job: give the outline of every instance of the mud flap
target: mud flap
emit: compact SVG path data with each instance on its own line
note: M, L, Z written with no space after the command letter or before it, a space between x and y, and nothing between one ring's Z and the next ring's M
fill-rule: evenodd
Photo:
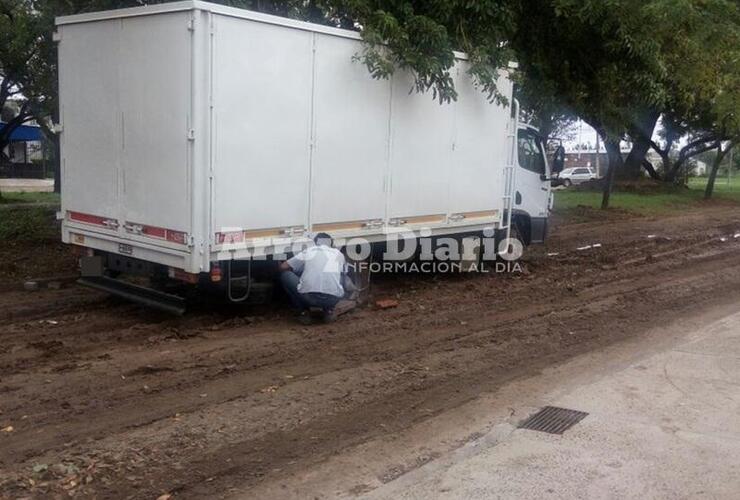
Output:
M543 217L544 218L538 218L532 217L530 223L530 243L544 243L547 236L548 228L548 219Z

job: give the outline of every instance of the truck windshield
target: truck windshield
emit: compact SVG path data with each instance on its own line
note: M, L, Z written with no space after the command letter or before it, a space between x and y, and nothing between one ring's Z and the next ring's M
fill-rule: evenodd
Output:
M525 169L542 175L546 174L545 162L539 138L535 132L529 129L520 129L518 133L518 155L519 165Z

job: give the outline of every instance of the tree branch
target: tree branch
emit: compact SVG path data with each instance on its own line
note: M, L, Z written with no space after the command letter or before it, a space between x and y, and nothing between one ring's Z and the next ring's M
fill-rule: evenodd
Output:
M10 136L18 127L34 118L30 112L30 106L28 102L26 102L22 105L18 114L4 125L0 130L0 151L9 142Z
M665 150L658 145L654 140L650 139L650 142L649 140L651 146L656 152L662 156L666 155L670 150L670 143L669 145Z

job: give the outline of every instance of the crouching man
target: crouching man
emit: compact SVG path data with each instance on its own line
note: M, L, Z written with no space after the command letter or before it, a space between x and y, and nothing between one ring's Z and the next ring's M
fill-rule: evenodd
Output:
M331 237L325 233L318 233L314 238L315 245L306 249L280 264L281 282L293 305L300 312L299 321L305 324L311 323L310 308L318 308L322 310L325 323L335 320L335 307L344 296L345 292L342 285L343 276L346 271L346 263L344 257L340 251L332 247L333 242Z

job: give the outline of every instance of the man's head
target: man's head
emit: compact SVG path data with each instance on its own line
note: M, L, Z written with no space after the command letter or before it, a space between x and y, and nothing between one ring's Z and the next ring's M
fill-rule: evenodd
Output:
M330 247L333 245L333 241L330 235L326 233L321 232L314 236L314 243L318 246L322 246L322 245Z

